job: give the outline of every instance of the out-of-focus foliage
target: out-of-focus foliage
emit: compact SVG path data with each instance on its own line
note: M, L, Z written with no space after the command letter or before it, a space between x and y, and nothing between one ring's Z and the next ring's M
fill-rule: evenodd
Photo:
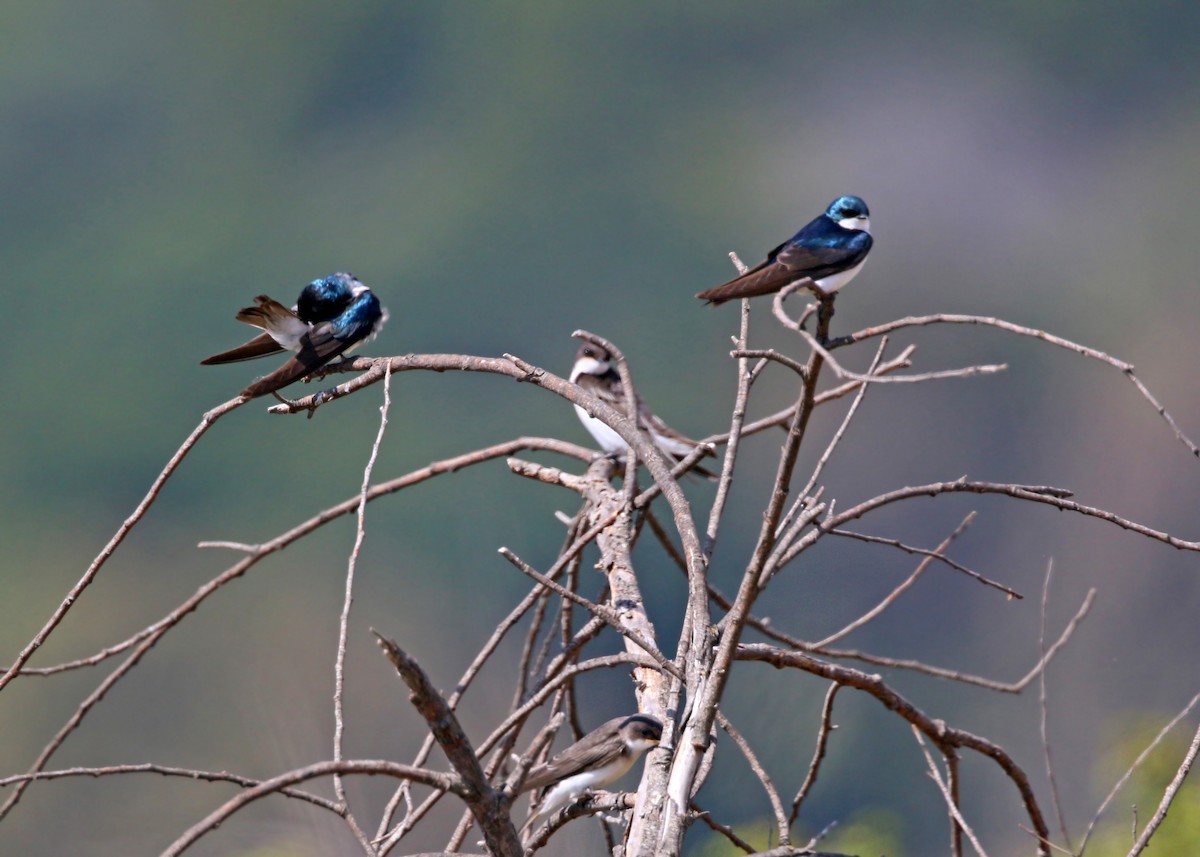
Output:
M1158 808L1165 790L1174 778L1186 754L1194 731L1181 724L1157 746L1135 772L1113 801L1098 827L1088 851L1102 857L1127 854L1135 838L1140 835ZM1096 766L1095 780L1096 788L1105 791L1121 777L1161 730L1166 718L1144 715L1113 718L1113 741ZM1200 786L1190 777L1178 791L1151 844L1155 851L1165 854L1188 854L1200 840Z
M811 836L824 833L815 847L821 850L849 854L903 856L902 839L898 832L903 829L903 821L894 813L884 810L870 810L857 813L850 818L823 831L811 830L797 830L793 838L794 847L803 847ZM778 845L778 833L773 818L766 816L736 826L734 833L757 849L765 851ZM695 849L695 857L735 857L746 852L734 846L721 834L707 832L704 844Z
M9 383L0 403L0 660L8 661L40 626L202 414L270 366L199 367L200 358L243 341L233 313L260 292L290 301L308 279L349 268L390 306L391 323L365 353L510 352L565 374L579 326L609 336L627 352L643 395L672 424L696 437L725 428L734 381L727 353L737 311L701 307L692 293L728 278L730 249L753 262L841 193L859 193L871 204L877 249L837 306L837 333L903 315L942 311L998 315L1081 340L1130 360L1194 437L1200 431L1197 200L1200 195L1200 8L1194 4L974 3L867 4L319 2L81 4L49 0L8 6L0 32L0 240L6 325L0 348ZM922 337L919 369L1008 361L1008 374L973 382L874 389L828 483L847 502L894 486L961 475L1067 485L1083 500L1195 539L1200 492L1195 464L1121 378L1069 356L974 329ZM333 644L351 526L344 522L263 565L189 619L91 714L57 759L60 765L148 760L266 775L328 754ZM1093 617L1051 673L1051 728L1069 813L1084 819L1099 798L1084 785L1112 713L1135 697L1168 711L1190 696L1200 632L1196 559L1083 520L967 499L877 516L871 531L932 547L973 507L983 514L955 555L1033 596L1049 556L1058 568L1049 621L1058 628L1091 585L1102 590ZM562 534L551 515L571 498L510 476L499 462L372 505L360 573L351 661L350 753L404 758L418 742L417 722L365 634L368 624L393 633L448 687L523 582L494 553L504 543L535 563L554 553ZM357 491L378 420L375 390L321 410L314 419L269 417L258 402L220 422L188 460L34 665L90 654L153 621L230 563L232 555L193 548L200 539L264 540ZM131 779L37 785L0 827L0 854L149 854L220 801L217 788L171 782L155 789ZM394 381L392 424L375 472L382 479L520 433L587 439L563 402L496 378L407 375ZM1037 598L1009 604L947 573L930 574L899 611L851 640L855 646L1013 679L1036 661ZM884 807L903 816L936 817L939 800L915 752L880 767L880 745L906 746L871 705L847 701L805 830ZM775 622L815 639L878 599L904 571L889 552L858 546L851 558L816 559L779 588ZM742 731L771 736L793 791L806 765L823 687L775 679L739 683ZM21 680L0 695L0 774L22 770L99 677ZM900 688L933 713L996 738L1040 777L1031 701L958 695L931 681L904 676ZM267 804L222 830L210 854L269 846L311 828L314 853L338 854L348 843L309 811ZM762 498L748 487L778 447L776 434L746 449L747 483L713 566L719 587L755 531ZM679 579L659 551L639 549L651 610L665 640L676 632ZM707 786L702 800L736 821L761 815L758 791L734 766ZM502 672L484 679L468 724L481 732L510 701ZM581 691L595 725L628 687L621 676L598 678ZM942 826L902 830L904 854L945 847ZM757 344L794 348L763 311ZM791 400L791 386L770 380L761 413ZM969 797L986 832L991 791Z

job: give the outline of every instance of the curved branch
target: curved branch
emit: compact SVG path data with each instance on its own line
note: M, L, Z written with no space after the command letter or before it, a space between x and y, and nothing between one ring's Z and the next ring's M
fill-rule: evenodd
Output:
M957 480L905 487L879 495L841 512L827 517L805 536L795 542L780 561L780 567L789 562L824 534L861 517L873 510L903 500L921 496L935 496L946 493L998 494L1049 505L1059 509L1097 518L1122 528L1164 543L1181 550L1200 551L1200 542L1185 540L1132 521L1102 509L1085 505L1066 499L1070 492L1047 486L1025 486L1012 484L969 481L964 477Z
M1000 746L982 737L948 726L942 721L931 718L887 685L880 676L867 674L860 671L827 663L803 653L785 651L765 644L744 644L739 646L736 656L738 660L766 662L777 668L795 668L864 691L908 722L940 747L960 747L970 749L994 760L1017 788L1031 823L1039 838L1039 856L1049 857L1049 850L1044 843L1049 837L1049 831L1026 774Z
M211 428L220 417L245 403L246 399L237 397L205 413L200 422L164 467L132 514L124 521L75 585L71 588L58 607L40 630L27 644L0 678L0 691L19 674L21 668L57 627L85 589L92 583L101 568L113 554L131 530L144 516L166 483L201 437ZM8 808L7 804L0 812L0 818Z
M263 781L226 772L217 772L148 763L90 767L80 767L9 776L0 779L0 787L31 780L49 780L85 776L95 778L106 776L141 773L155 773L163 776L214 782L228 782L247 788L259 786ZM308 802L341 816L345 809L337 803L317 795L291 788L280 788L279 793L284 796Z
M384 760L344 760L322 762L296 769L261 783L236 795L204 819L191 827L162 853L162 857L176 857L206 834L217 827L239 810L252 802L304 781L336 774L343 775L355 774L382 775L409 780L433 787L450 791L465 798L469 789L458 776L427 770Z
M902 328L941 324L956 324L989 326L1022 336L1030 337L1107 364L1121 371L1167 423L1177 438L1193 456L1200 458L1200 448L1183 433L1174 419L1134 374L1134 365L1113 357L1104 352L1048 333L1043 330L1023 326L992 317L956 314L936 314L925 316L912 316L867 328L828 343L829 348L841 347Z
M508 813L509 800L491 788L477 755L456 716L439 692L435 689L419 664L393 641L372 629L380 647L410 690L410 701L425 720L441 749L466 785L466 790L461 794L483 832L489 851L502 857L520 857L522 851L519 839Z

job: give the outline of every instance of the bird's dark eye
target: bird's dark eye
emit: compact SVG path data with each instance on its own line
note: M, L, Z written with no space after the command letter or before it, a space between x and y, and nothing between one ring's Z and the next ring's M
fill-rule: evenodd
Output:
M595 355L594 350L590 347L585 347L583 351L584 355L590 357L594 357Z

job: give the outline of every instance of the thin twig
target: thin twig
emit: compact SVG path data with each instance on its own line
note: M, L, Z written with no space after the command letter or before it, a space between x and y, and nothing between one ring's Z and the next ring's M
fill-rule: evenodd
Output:
M0 692L16 676L35 651L43 645L84 591L93 581L104 564L114 553L134 526L142 519L161 491L163 487L198 441L220 417L245 403L245 399L239 397L228 401L205 413L200 422L166 464L134 511L121 525L71 589L40 630L25 646L0 678ZM0 819L19 798L23 786L15 792L0 810Z
M736 367L738 381L730 420L730 427L725 440L727 446L715 496L706 525L704 548L706 558L710 559L715 548L720 524L733 482L733 478L747 412L751 380L747 359L738 359ZM749 340L750 301L744 298L740 303L740 326L736 344L739 349L744 349Z
M979 857L988 857L973 831L962 815L953 795L943 779L919 729L914 724L912 731L925 757L931 776L942 795L952 818L952 824L956 824L967 836Z
M790 845L789 825L780 797L769 775L746 739L732 724L722 712L718 710L716 719L723 730L732 738L766 793L773 810L778 830L780 845Z
M1084 505L1064 498L1064 490L1047 486L1024 486L1012 484L970 481L963 477L956 480L905 487L881 494L837 514L826 517L817 528L811 530L788 550L780 564L786 564L822 535L864 515L873 510L915 497L954 493L997 494L1044 504L1098 519L1182 550L1200 551L1200 542L1184 540L1098 508Z
M1166 816L1168 811L1189 773L1192 766L1200 752L1200 727L1194 735L1188 750L1180 764L1170 784L1164 792L1156 811L1127 855L1127 857L1137 857L1147 846L1151 838Z
M28 780L50 780L72 777L97 777L142 773L153 773L168 777L177 777L195 781L226 782L249 788L258 786L263 781L222 771L218 772L146 763L90 767L79 767L40 772L33 774L22 774L0 778L0 787ZM311 793L291 788L279 789L281 795L307 802L338 815L344 815L344 808L338 803Z
M692 816L707 825L710 829L726 838L733 845L748 854L755 854L756 848L735 834L732 827L718 822L712 818L709 812L700 808L693 799L689 806Z
M825 755L829 737L836 727L832 723L833 703L841 684L833 682L827 692L822 707L820 724L815 748L805 778L792 802L791 812L788 819L789 828L797 820L802 803L816 781L820 767Z
M1083 855L1089 839L1098 821L1114 798L1136 770L1169 733L1200 701L1200 692L1185 705L1183 709L1164 726L1146 748L1138 755L1130 766L1118 780L1108 794L1101 803L1084 833L1080 843L1078 854Z
M343 758L344 714L343 698L345 683L345 667L350 613L353 602L353 588L357 561L365 536L365 515L371 476L387 426L391 401L390 396L391 369L385 371L383 401L380 410L380 424L367 462L363 471L356 525L355 540L347 561L343 603L339 621L339 633L335 661L333 759L338 762ZM366 832L362 829L350 808L342 777L336 773L332 779L336 797L346 809L346 820L368 857L373 857L375 850Z
M990 326L1023 336L1031 337L1053 345L1111 365L1122 372L1167 423L1177 438L1193 456L1200 458L1200 448L1185 435L1172 417L1135 375L1133 364L1114 358L1102 351L1047 333L1043 330L1026 327L991 317L951 314L937 314L928 316L908 317L864 329L829 344L832 349L903 328L936 324L961 324Z
M975 571L936 552L908 545L898 540L855 532L843 529L829 530L830 534L859 540L864 542L888 545L910 554L927 556L955 570L972 578L986 586L996 589L1006 594L1009 598L1024 599L1023 594L1005 585L990 579Z
M779 569L779 560L789 544L813 516L811 512L818 499L813 493L822 473L831 457L843 438L850 424L857 413L868 389L868 384L863 384L856 393L840 424L816 462L807 482L797 494L792 506L783 517L776 529L776 543L765 565L761 577L760 588L764 587ZM888 341L882 339L868 369L868 375L874 375L881 362ZM800 517L801 510L809 510L810 514Z
M240 792L204 819L191 827L162 852L161 857L176 857L209 832L215 829L236 812L253 801L282 791L286 788L309 780L339 774L362 774L391 776L414 781L436 788L447 790L466 798L470 792L469 787L458 777L452 774L429 771L385 760L344 760L321 762L292 770Z
M948 548L970 525L977 514L972 511L967 515L953 532L943 540L933 552L933 556L924 556L910 576L897 585L879 603L839 630L814 644L814 649L821 649L847 636L879 616L887 609L922 576L932 563L935 556L941 556Z
M907 375L872 376L856 373L843 367L819 341L805 330L799 329L799 333L814 351L820 353L829 364L831 369L839 378L869 383L893 384L898 383L920 383L933 380L955 379L972 377L978 375L996 374L1007 370L1007 364L982 364L950 369Z
M805 486L798 492L796 504L784 519L781 528L785 527L790 519L794 516L797 506L812 493L833 454L839 445L861 405L870 386L864 383L856 393L839 426L826 446L814 467ZM867 376L874 376L880 366L888 343L886 337L881 339L879 346L867 370Z
M615 630L634 643L669 673L675 670L675 664L659 651L655 645L635 630L625 626L619 612L604 605L600 605L563 587L548 577L540 574L505 546L498 551L506 559L525 574L563 598L576 603L607 623Z
M941 747L964 747L993 759L1017 789L1030 821L1039 836L1049 838L1044 817L1025 772L1002 747L984 738L950 726L927 715L885 683L881 676L868 674L842 666L830 664L800 652L792 652L761 644L744 644L738 647L737 657L742 660L763 661L779 668L791 667L864 691L933 740ZM1039 844L1039 857L1049 857L1045 845Z
M1044 669L1039 676L1039 728L1044 760L1056 819L1067 850L1072 851L1071 838L1067 830L1055 774L1050 743L1048 735L1048 697L1046 673ZM1046 656L1046 647L1045 643L1049 594L1054 565L1052 559L1047 562L1040 609L1039 648L1042 658Z
M740 435L744 438L777 427L784 427L795 417L795 405L745 424ZM850 381L819 393L814 398L814 405L819 406L838 400L857 391L865 383L860 381ZM880 365L875 374L880 375L891 373L911 366L911 358L917 347L910 345L899 355ZM729 442L729 433L720 433L703 438L703 442L718 445ZM749 374L753 381L754 372Z

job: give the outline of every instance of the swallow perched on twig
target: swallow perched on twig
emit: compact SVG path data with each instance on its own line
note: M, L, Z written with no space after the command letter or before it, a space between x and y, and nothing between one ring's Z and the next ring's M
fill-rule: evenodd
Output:
M865 202L857 196L841 196L833 201L824 213L803 227L791 238L771 251L763 262L732 280L695 295L715 305L732 299L772 294L794 283L813 292L819 297L829 297L849 282L861 269L873 242L869 229L869 211Z
M339 272L313 281L303 289L294 307L290 310L266 295L255 297L255 306L244 308L236 314L237 320L262 329L263 333L241 346L209 357L200 362L209 365L248 360L288 350L296 355L278 369L248 386L240 395L252 398L273 392L313 372L338 357L373 339L388 319L387 311L369 288L351 274Z
M585 341L579 347L569 380L622 413L626 413L625 387L609 353L604 347ZM681 460L700 444L673 429L654 414L635 391L638 427L648 433L654 444L674 460ZM616 431L578 405L574 407L581 422L607 455L623 456L629 447ZM695 471L711 478L715 474L696 466Z
M536 812L532 813L521 829L521 836L537 829L539 825L572 803L584 793L610 784L630 770L644 751L657 745L661 739L663 726L659 720L647 714L635 714L609 720L530 772L521 788L521 792L545 789Z

